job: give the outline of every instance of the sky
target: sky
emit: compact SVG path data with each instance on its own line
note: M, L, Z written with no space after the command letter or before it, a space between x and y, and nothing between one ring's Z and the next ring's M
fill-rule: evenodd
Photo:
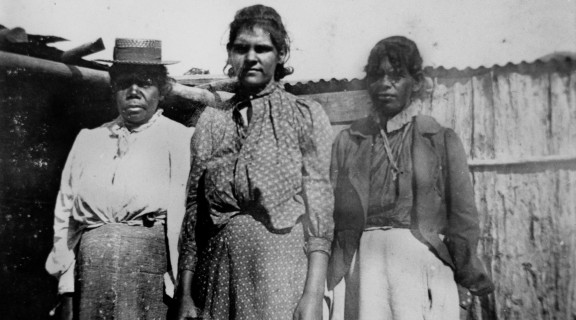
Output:
M168 68L172 76L179 76L192 67L208 69L211 74L221 74L226 60L226 46L230 23L236 11L245 6L260 3L273 7L281 14L292 41L291 54L288 64L296 70L287 80L351 79L363 77L363 68L371 48L378 40L394 35L404 35L416 41L427 66L463 69L533 60L555 52L576 52L576 0L406 0L402 1L380 0L270 0L255 1L235 0L97 0L0 0L0 23L8 28L21 27L31 34L54 35L70 40L53 45L64 50L102 38L106 47L104 51L85 57L87 59L111 59L115 38L122 37L161 39L163 44L163 59L181 62Z

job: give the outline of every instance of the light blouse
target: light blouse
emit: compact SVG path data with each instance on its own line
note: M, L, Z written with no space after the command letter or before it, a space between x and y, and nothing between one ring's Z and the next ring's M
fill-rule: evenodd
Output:
M131 225L142 225L144 220L166 223L169 256L172 269L165 277L167 294L172 294L178 258L177 243L185 208L185 188L190 166L190 140L194 130L162 116L160 109L147 123L131 131L127 129L120 117L95 129L83 129L78 135L69 154L63 171L55 208L54 233L54 246L46 262L46 268L49 273L59 278L59 293L74 292L74 283L75 249L84 230L94 228L110 223L123 223Z

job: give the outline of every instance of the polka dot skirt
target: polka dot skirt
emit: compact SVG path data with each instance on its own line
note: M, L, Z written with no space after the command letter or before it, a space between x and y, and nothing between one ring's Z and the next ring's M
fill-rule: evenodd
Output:
M228 319L247 320L266 319L287 320L292 319L294 310L303 292L307 269L307 258L303 250L304 238L302 225L298 223L287 233L272 233L260 222L249 215L239 215L232 218L226 226L208 241L207 246L201 250L193 284L195 300L198 306L203 309L203 319L223 320Z

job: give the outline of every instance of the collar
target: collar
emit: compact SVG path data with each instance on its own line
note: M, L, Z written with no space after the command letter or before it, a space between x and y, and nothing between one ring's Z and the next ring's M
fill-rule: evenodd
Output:
M251 95L247 94L241 90L238 86L236 89L235 95L230 99L234 107L250 101L265 97L280 89L283 89L283 86L280 82L272 81L262 90L256 94Z
M371 115L354 122L350 127L350 134L356 136L363 138L368 138L379 133L379 127L378 125Z
M131 133L144 131L152 126L161 116L163 112L163 109L157 109L154 115L144 124L132 129L128 129L122 116L118 116L112 123L110 129L113 133L117 133L122 130L127 131Z
M437 133L443 128L433 117L424 115L417 115L402 121L396 121L400 119L394 119L388 124L390 131L394 131L403 127L409 122L413 122L416 126L421 134L428 135ZM350 134L362 138L368 138L379 133L379 126L375 120L373 114L354 122L350 127Z

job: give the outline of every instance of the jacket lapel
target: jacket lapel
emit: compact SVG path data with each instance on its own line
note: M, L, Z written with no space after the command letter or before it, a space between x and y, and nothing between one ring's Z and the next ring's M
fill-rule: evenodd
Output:
M436 175L438 171L439 159L429 139L425 138L421 129L417 124L414 129L413 142L412 148L413 168L415 178L416 188L417 188L436 180L434 176Z
M436 184L440 170L440 157L431 142L431 137L441 131L441 128L433 118L422 116L417 116L415 120L412 155L415 190L414 214L412 217L413 221L418 227L419 234L414 235L422 241L421 237L432 246L442 260L452 267L455 267L447 248L439 237L437 232L442 229L443 220L436 211L440 206L441 199L439 191Z
M369 197L371 153L374 132L378 133L377 125L369 118L365 118L364 120L353 124L350 130L352 136L354 136L357 142L357 148L350 160L349 168L349 180L352 185L359 196L365 219L367 215Z

